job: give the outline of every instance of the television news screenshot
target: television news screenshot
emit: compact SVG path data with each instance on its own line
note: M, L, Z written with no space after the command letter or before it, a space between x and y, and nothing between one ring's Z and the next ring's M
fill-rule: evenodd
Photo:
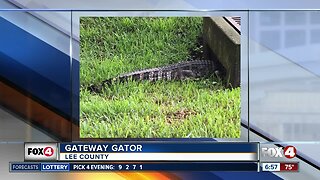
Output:
M0 179L21 180L93 180L117 179L124 180L183 180L214 179L319 180L320 174L320 2L316 0L273 0L254 2L247 0L115 0L72 0L68 1L58 0L2 0L0 4Z

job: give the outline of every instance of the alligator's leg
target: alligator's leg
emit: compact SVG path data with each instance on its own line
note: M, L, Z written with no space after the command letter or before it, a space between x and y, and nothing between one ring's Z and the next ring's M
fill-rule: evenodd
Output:
M92 93L101 93L102 91L102 86L101 85L97 85L93 84L94 85L91 85L86 89Z
M192 79L197 77L196 73L191 70L179 70L175 72L173 76L173 79L176 80L181 80Z

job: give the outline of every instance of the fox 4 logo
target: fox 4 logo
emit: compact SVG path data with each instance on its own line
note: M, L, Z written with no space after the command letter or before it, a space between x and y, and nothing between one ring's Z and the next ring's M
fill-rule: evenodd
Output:
M266 156L276 158L280 158L285 157L289 159L296 157L297 150L296 149L294 146L288 146L284 147L263 147L261 148L261 152L264 157Z
M25 160L47 160L45 161L52 160L57 160L57 151L56 153L57 147L57 143L25 143Z
M34 154L32 155L43 155L49 157L53 155L54 153L54 149L51 147L47 147L43 148L28 148L28 155Z

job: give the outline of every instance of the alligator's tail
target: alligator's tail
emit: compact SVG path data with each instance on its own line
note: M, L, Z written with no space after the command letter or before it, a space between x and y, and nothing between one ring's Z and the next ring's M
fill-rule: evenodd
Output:
M101 92L103 87L111 85L115 82L126 82L129 80L133 80L137 81L146 80L152 81L163 80L180 80L197 78L206 77L211 75L215 73L216 68L213 63L213 61L207 60L196 60L194 61L185 61L170 65L154 68L146 69L120 75L120 76L106 80L97 85L92 85L88 87L88 90L92 92Z

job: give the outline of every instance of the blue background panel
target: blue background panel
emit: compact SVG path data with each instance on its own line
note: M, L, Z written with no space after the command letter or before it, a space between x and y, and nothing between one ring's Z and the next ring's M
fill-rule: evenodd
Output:
M23 91L32 95L35 99L39 99L47 105L55 110L65 116L70 117L71 113L71 100L70 91L71 87L70 62L70 56L65 54L34 36L4 19L0 17L0 37L1 41L0 46L0 77L10 82Z

